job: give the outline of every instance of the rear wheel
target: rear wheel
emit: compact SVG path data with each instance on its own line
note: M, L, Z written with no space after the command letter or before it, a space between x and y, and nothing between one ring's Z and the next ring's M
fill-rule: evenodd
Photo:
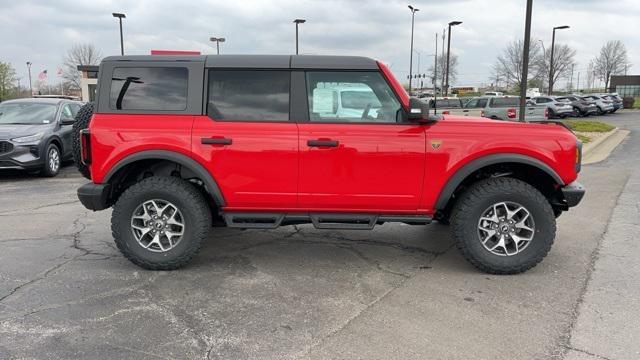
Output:
M451 220L458 249L469 262L482 271L495 274L514 274L523 272L535 266L547 255L554 241L556 228L554 212L548 201L537 189L522 181L511 178L492 178L478 182L464 192L454 207Z
M597 110L597 115L600 115L601 116L605 114L606 112L600 107L598 107Z
M80 131L84 129L88 128L94 109L94 103L90 102L82 106L76 115L74 124L73 125L73 133L72 150L74 162L79 172L87 179L91 179L90 172L88 166L82 163L80 148Z
M574 107L573 110L572 116L575 117L581 117L582 115L582 114L579 108L578 107Z
M112 233L117 246L124 256L138 266L151 270L173 270L185 266L199 250L211 226L211 215L206 200L193 184L176 177L158 177L154 176L145 179L129 187L120 197L116 203L112 215Z

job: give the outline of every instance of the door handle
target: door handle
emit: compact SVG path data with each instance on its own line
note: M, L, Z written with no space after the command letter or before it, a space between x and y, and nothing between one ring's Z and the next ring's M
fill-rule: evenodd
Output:
M232 143L232 139L228 138L201 138L201 142L202 144L213 145L231 145Z
M339 141L331 140L308 140L307 143L309 147L336 147L339 145Z

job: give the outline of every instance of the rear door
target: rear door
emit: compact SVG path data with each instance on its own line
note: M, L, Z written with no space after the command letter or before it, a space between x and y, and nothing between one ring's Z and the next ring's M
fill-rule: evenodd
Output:
M299 207L313 211L340 212L371 212L376 213L415 212L418 207L423 183L425 160L425 131L423 126L403 122L400 103L386 81L378 71L306 71L306 82L308 101L308 121L299 122L300 173L299 190Z
M193 128L192 147L194 157L204 164L215 179L226 201L225 210L283 210L296 208L297 203L298 159L298 131L296 123L289 121L289 104L291 71L287 69L208 69L206 76L207 109L205 115L196 117Z

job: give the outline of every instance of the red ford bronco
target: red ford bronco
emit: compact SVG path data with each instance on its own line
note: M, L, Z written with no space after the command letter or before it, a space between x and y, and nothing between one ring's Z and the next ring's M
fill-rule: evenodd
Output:
M197 252L212 227L265 228L308 223L319 229L372 229L377 225L391 221L421 226L435 220L452 226L459 251L477 268L497 275L523 272L541 262L554 242L557 216L580 202L585 190L576 180L581 167L581 144L570 130L558 125L495 121L481 118L429 115L427 104L410 97L384 64L365 57L333 56L269 56L221 55L217 56L137 56L107 57L100 66L97 100L80 111L76 119L76 156L80 171L93 181L77 189L80 202L91 211L112 208L112 233L119 250L134 263L147 269L168 270L184 266Z

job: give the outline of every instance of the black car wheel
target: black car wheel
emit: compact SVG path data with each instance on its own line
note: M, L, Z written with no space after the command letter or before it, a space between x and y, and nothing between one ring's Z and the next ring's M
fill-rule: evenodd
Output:
M574 107L573 110L572 116L575 117L581 117L582 115L582 113L578 107Z
M482 180L474 184L463 193L454 206L451 221L458 249L469 262L482 271L495 274L512 274L524 272L538 264L548 253L554 241L556 229L555 214L548 200L537 189L522 181L514 178L501 177Z
M212 224L211 212L204 196L194 185L182 179L175 177L152 176L130 186L119 198L114 206L111 220L113 237L118 248L126 258L140 267L151 270L172 270L185 266L199 250Z
M62 163L60 149L54 144L49 144L46 151L44 155L44 166L40 173L43 176L48 177L52 177L56 176L59 172Z

